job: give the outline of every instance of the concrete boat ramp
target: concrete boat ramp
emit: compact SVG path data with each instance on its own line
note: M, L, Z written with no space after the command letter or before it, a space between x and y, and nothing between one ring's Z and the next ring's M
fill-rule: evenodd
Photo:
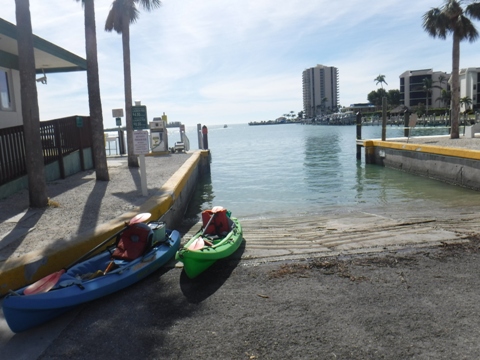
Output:
M387 216L363 212L354 212L334 216L310 215L306 217L299 217L246 220L241 221L243 228L246 244L242 253L237 255L244 260L251 260L255 262L290 260L317 257L375 253L393 251L403 251L416 248L440 246L467 241L472 234L479 231L480 226L479 217L474 213L435 217L395 219ZM200 224L196 224L184 237L188 239L199 229Z

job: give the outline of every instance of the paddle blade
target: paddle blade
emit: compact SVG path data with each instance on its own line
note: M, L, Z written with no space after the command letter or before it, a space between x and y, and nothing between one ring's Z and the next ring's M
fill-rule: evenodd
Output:
M56 285L62 274L65 273L65 268L59 271L46 276L43 278L25 288L23 292L24 295L31 295L48 292L52 288Z
M130 220L129 225L130 225L146 221L147 220L151 217L151 214L149 213L142 213L138 214Z
M197 250L203 248L205 244L204 245L204 241L202 237L198 237L188 248L190 250Z

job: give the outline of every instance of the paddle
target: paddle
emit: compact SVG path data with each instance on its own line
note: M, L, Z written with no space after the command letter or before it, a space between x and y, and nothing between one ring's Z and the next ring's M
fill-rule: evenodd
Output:
M47 292L56 285L61 276L61 275L65 273L67 269L75 265L83 260L88 256L110 241L113 238L123 231L124 231L127 226L138 223L142 222L150 218L151 214L149 213L140 213L135 216L127 223L125 223L126 227L122 229L98 245L71 264L66 268L61 269L61 270L54 273L50 274L30 285L25 288L23 292L24 295L30 295Z

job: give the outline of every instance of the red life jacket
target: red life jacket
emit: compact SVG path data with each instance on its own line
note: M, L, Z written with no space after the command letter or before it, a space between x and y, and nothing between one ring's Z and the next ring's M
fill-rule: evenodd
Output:
M231 220L228 218L226 209L225 209L214 212L211 210L204 210L202 213L202 218L203 226L205 230L205 234L223 236L230 232L231 228ZM214 217L206 229L205 228L213 215Z
M144 254L148 249L149 245L151 244L153 233L152 229L147 225L143 223L138 223L128 227L119 236L117 246L111 257L116 259L133 260Z

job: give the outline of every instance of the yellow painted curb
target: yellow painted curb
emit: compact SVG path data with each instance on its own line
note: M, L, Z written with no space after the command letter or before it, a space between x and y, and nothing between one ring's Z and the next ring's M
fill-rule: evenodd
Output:
M475 160L480 160L480 151L476 150L472 150L460 148L448 147L444 147L431 145L417 144L411 144L400 142L396 142L376 140L367 140L363 142L365 147L376 147L387 148L410 151L420 152L433 154L446 156L457 157Z

